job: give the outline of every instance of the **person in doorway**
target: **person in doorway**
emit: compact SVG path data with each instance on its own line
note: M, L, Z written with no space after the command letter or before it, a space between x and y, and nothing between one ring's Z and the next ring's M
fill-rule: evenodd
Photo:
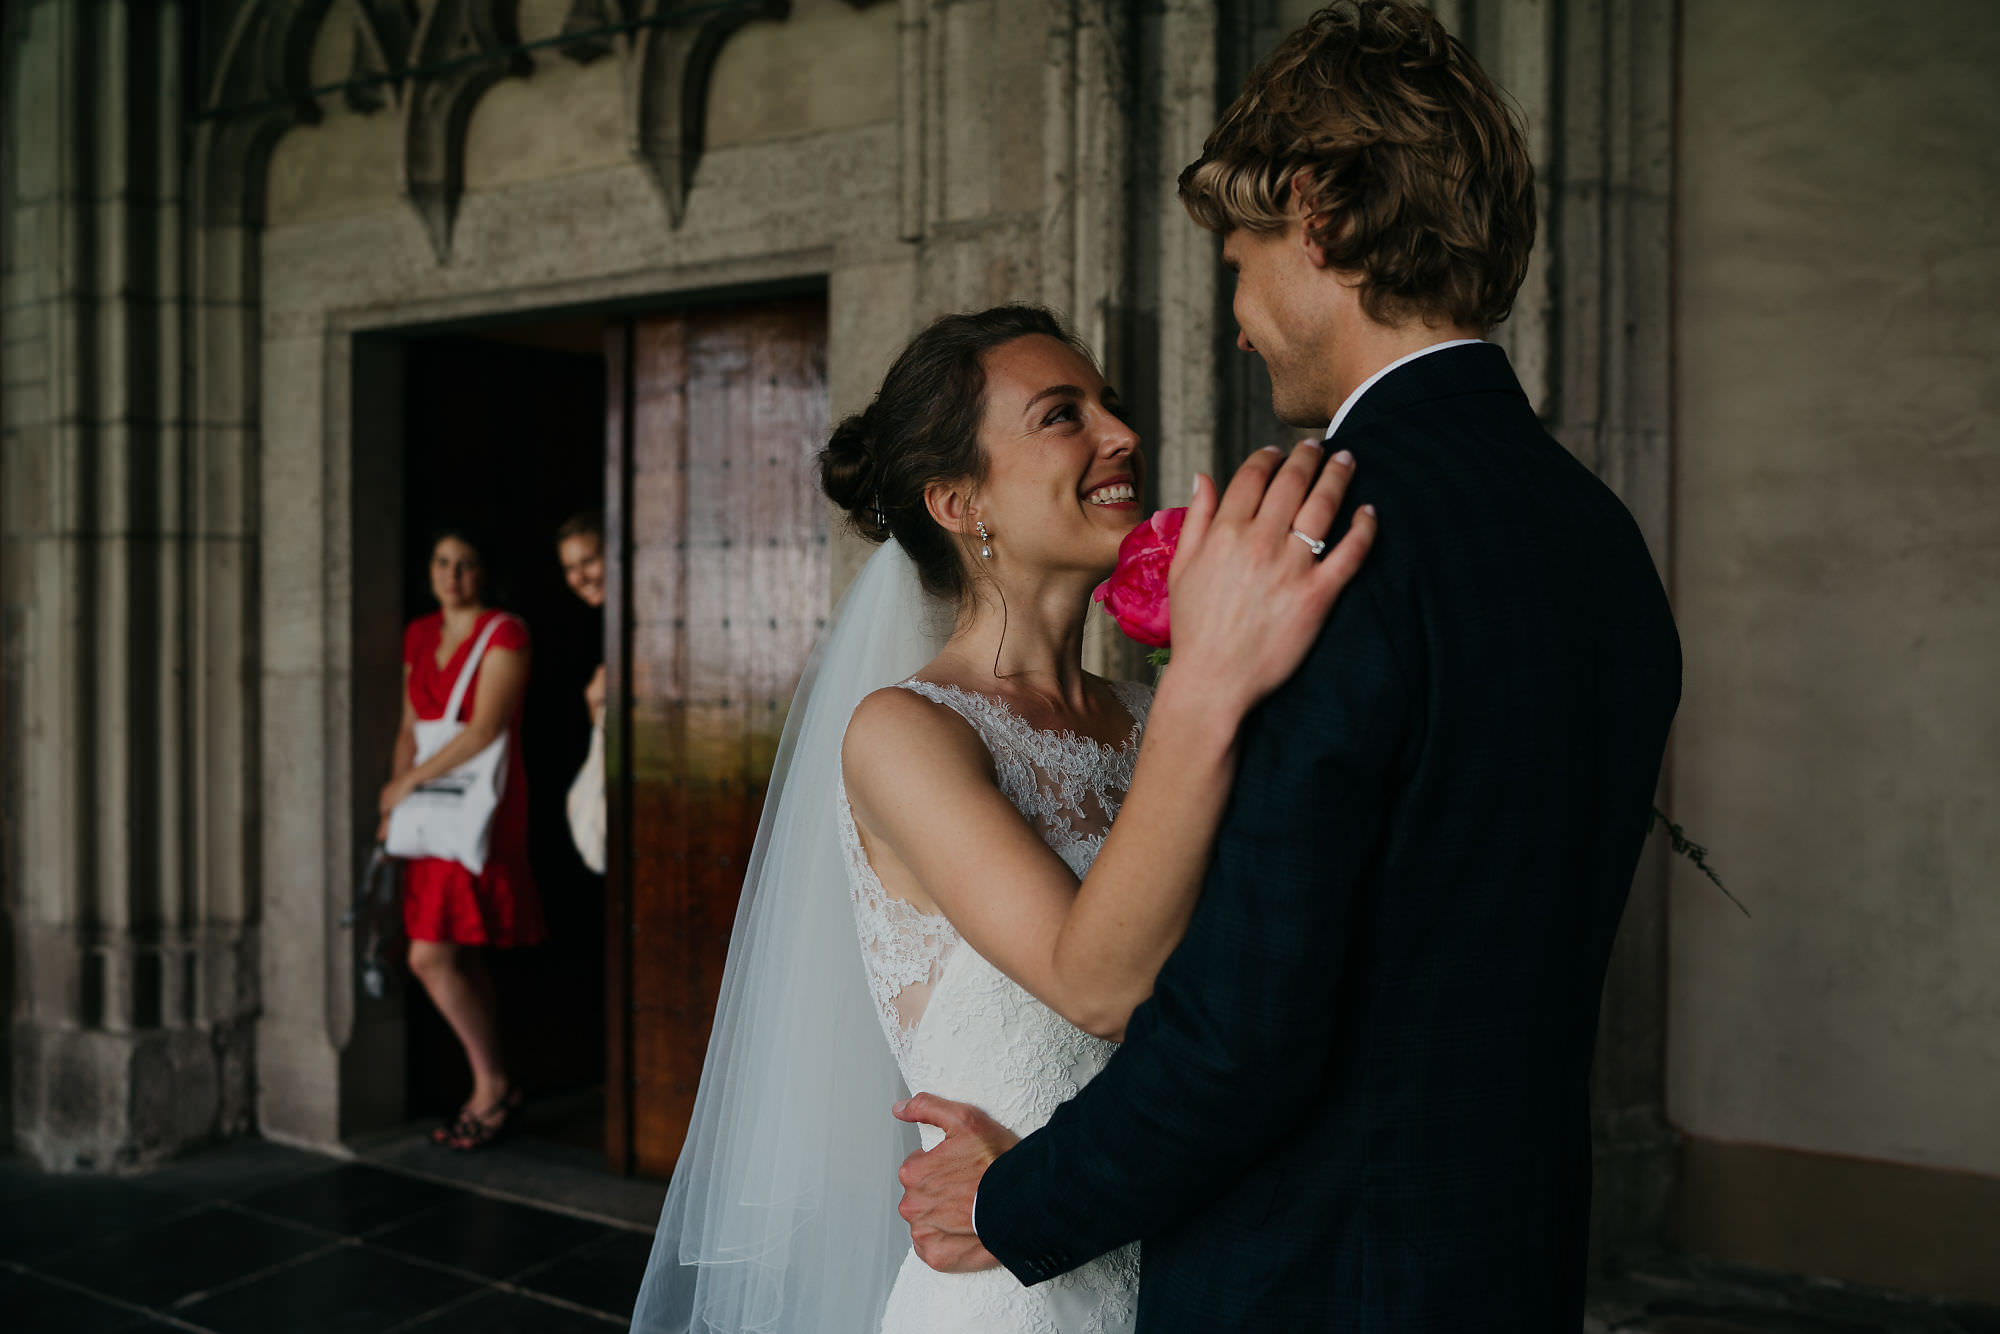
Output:
M517 724L529 674L530 650L527 628L518 618L488 606L482 547L461 529L446 529L429 546L429 581L440 609L409 623L404 638L404 704L391 777L379 796L383 838L391 811L420 785L444 775L506 734L508 741L505 784L489 830L487 861L477 874L455 860L412 858L405 866L404 916L409 966L462 1045L472 1073L473 1089L455 1119L433 1132L433 1142L464 1152L487 1146L503 1136L520 1113L524 1094L509 1078L504 1061L495 992L478 950L539 944L546 932L528 855L528 801ZM417 720L442 718L466 660L490 624L493 628L459 711L465 730L424 763L415 762Z
M606 697L606 668L600 662L583 695L592 725L590 745L584 762L570 788L567 799L567 812L573 840L580 857L590 870L603 875L606 864L606 836L604 754L604 713ZM566 583L587 606L601 610L605 604L603 519L596 511L572 515L557 530L557 552Z

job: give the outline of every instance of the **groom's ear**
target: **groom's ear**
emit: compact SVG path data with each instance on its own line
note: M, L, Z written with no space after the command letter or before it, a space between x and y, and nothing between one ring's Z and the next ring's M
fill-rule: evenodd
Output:
M1294 172L1290 178L1293 213L1300 223L1299 243L1303 248L1308 261L1314 268L1329 268L1326 250L1314 237L1315 205L1309 171L1301 169Z

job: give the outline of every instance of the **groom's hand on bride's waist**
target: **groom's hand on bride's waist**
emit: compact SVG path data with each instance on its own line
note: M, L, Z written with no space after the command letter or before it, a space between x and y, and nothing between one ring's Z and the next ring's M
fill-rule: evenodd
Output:
M952 1274L995 1268L998 1262L981 1243L973 1227L973 1205L986 1168L1000 1155L1016 1144L1020 1138L974 1107L922 1093L893 1106L893 1114L902 1121L932 1125L945 1131L946 1138L932 1149L910 1155L897 1173L905 1192L898 1212L910 1227L913 1246L919 1258L934 1269Z

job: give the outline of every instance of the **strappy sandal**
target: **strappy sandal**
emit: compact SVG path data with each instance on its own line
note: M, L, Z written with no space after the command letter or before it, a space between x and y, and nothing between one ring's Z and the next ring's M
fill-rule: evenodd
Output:
M429 1134L430 1143L442 1147L447 1147L454 1141L472 1133L469 1124L473 1119L473 1113L469 1105L460 1108L453 1118L433 1128Z
M465 1114L454 1128L454 1133L446 1142L448 1147L458 1152L472 1152L495 1145L513 1132L517 1118L525 1104L525 1095L519 1088L515 1088L482 1112Z

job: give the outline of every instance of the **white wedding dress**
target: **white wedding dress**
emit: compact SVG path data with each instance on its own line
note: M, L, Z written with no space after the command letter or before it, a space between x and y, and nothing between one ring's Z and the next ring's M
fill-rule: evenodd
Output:
M843 784L838 801L838 821L863 959L881 1024L908 1088L975 1105L1020 1136L1037 1129L1105 1065L1116 1046L1072 1026L970 949L946 920L888 896L861 847ZM1086 737L1035 729L998 698L913 680L901 686L956 711L975 729L992 755L1002 791L1079 878L1088 872L1129 785L1152 692L1141 684L1112 682L1112 689L1133 720L1131 735L1117 748ZM1129 1334L1135 1323L1140 1253L1134 1244L1030 1289L1003 1268L959 1276L934 1272L911 1251L904 1259L887 1302L881 1334ZM943 1132L922 1126L923 1146L935 1147Z

